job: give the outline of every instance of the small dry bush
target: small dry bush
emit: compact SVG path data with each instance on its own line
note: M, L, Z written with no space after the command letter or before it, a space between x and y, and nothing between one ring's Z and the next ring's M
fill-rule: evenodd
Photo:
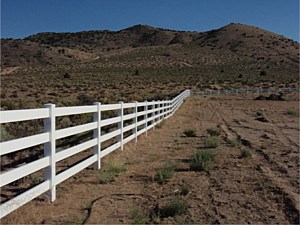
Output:
M287 115L295 116L299 115L299 114L298 110L291 108L292 109L288 109L286 112Z
M184 135L188 137L196 137L197 135L197 130L195 129L187 129L184 131Z
M206 172L210 171L212 162L213 161L215 157L215 153L213 150L209 149L205 149L201 151L199 151L191 158L190 169L193 171L206 171Z
M240 154L240 156L238 157L243 158L249 158L253 155L252 154L249 148L242 148Z
M160 217L164 218L178 216L176 215L181 215L187 212L188 207L186 202L182 200L183 199L177 197L173 197L165 206L160 209Z
M108 166L108 169L104 170L97 171L97 174L99 178L100 183L102 183L104 184L113 182L119 174L126 171L126 167L125 162L121 161L119 161L115 160L115 161L110 162Z
M217 136L209 136L211 137L207 137L205 140L205 146L208 148L214 148L218 147L219 143L219 137Z
M219 136L221 133L221 129L219 128L208 128L207 130L208 134L210 134L212 136Z
M167 162L163 167L157 170L156 174L154 179L160 184L162 184L168 180L168 179L172 177L174 173L177 166L178 165L174 162Z

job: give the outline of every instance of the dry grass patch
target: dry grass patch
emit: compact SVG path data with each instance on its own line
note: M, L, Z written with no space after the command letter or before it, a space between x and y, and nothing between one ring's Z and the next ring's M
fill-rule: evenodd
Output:
M126 166L124 161L119 161L115 160L115 161L110 162L107 167L108 167L107 169L96 171L97 175L99 178L99 182L104 184L109 183L115 181L116 177L121 173L126 171Z
M215 156L216 155L214 151L210 149L205 149L200 151L199 150L196 154L195 153L191 159L190 165L190 169L193 171L206 171L206 172L210 171L212 162L214 160Z

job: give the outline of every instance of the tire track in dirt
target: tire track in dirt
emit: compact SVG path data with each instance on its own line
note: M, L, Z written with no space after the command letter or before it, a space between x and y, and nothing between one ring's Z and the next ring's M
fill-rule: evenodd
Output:
M237 131L231 128L229 122L230 120L228 115L226 109L221 109L222 104L220 104L220 107L213 107L211 103L207 105L213 110L213 114L218 118L220 123L222 123L221 127L225 134L227 139L231 139L238 136L238 139L241 139L243 145L253 149L257 152L263 165L258 165L258 170L262 173L267 176L269 180L273 183L275 187L274 191L283 193L284 197L284 208L283 210L285 214L287 219L293 224L297 224L299 221L300 206L299 200L299 196L296 189L292 190L289 180L286 179L286 176L282 176L282 172L285 175L287 172L279 163L273 160L262 150L251 141L242 135ZM274 130L276 135L284 145L289 146L290 143L296 148L295 143L290 141L290 139L286 137L284 133L280 130L276 124L274 124L275 128ZM225 114L228 117L225 120ZM253 128L247 127L248 130ZM243 126L239 126L239 128L243 128Z
M274 190L275 194L279 190L284 196L284 206L283 211L290 223L294 224L298 224L299 218L300 209L299 206L299 196L297 192L299 190L295 187L293 187L294 183L290 181L287 175L287 171L285 167L272 159L266 152L258 147L259 146L254 145L252 141L242 136L237 133L237 135L241 137L242 143L257 153L256 155L259 159L258 170L266 176L273 184L275 186Z
M279 129L279 127L276 123L272 123L274 124L274 128L273 128L275 135L280 142L286 146L294 148L298 148L299 146L293 141L285 134L284 133L280 127Z
M299 201L298 184L295 188L295 183L289 179L289 176L287 176L288 170L279 162L272 159L264 150L257 146L257 142L253 142L253 140L249 139L242 134L239 130L241 129L256 130L257 132L261 131L260 129L247 126L247 127L240 123L239 122L238 130L231 126L231 118L229 114L227 109L222 107L222 102L218 105L213 105L212 103L208 103L208 107L212 112L211 120L217 118L219 123L221 123L221 127L225 134L227 139L231 139L236 137L242 141L242 144L256 151L256 157L258 157L258 161L260 164L258 166L258 171L266 176L274 185L273 192L276 193L280 192L284 199L283 203L284 203L283 211L286 216L286 219L290 221L290 223L294 224L298 224L299 220L299 211L300 213ZM275 136L284 146L291 147L298 152L299 145L293 141L282 131L276 123L273 123L273 132ZM271 132L269 130L264 130L264 132ZM233 109L229 113L233 114ZM243 116L248 116L245 112Z
M284 141L287 146L291 146L294 150L296 149L298 153L299 145L300 144L296 142L290 137L286 134L285 135L284 131L283 131L285 127L288 127L288 125L282 118L280 122L284 125L280 127L277 122L274 121L273 123L274 125L274 129L276 133L279 138L284 139ZM299 129L296 130L299 132Z

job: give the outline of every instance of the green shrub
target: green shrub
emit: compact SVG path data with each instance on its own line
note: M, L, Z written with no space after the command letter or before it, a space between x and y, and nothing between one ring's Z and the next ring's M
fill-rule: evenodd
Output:
M177 197L173 197L161 210L160 208L160 216L163 218L169 217L173 217L177 215L181 215L185 213L187 213L186 212L188 208L187 204L181 199Z
M183 184L182 186L181 184L180 190L181 188L180 193L180 195L186 196L191 190L191 186L187 185L188 184Z
M173 162L169 162L161 168L157 170L156 174L154 179L160 184L162 184L168 179L172 177L174 173L176 168L176 164Z
M197 135L197 130L195 129L186 129L184 132L184 134L188 137L196 137Z
M250 149L246 148L242 148L244 149L241 149L240 156L240 158L247 158L251 157L252 154L251 153Z
M218 147L219 143L219 138L216 136L210 136L212 137L207 137L205 140L205 146L209 148L214 148Z
M134 208L132 211L132 224L146 224L147 222L147 220L144 214L143 214L139 208Z
M241 144L241 140L237 138L238 139L231 139L233 140L229 139L227 140L228 144L232 147L240 146Z
M221 129L219 128L208 128L207 130L208 134L210 134L212 136L219 136L221 133Z
M126 167L125 162L121 161L119 161L115 160L117 161L112 161L108 166L109 171L114 172L112 173L118 174L126 171Z
M211 164L215 157L215 153L213 150L207 149L203 149L205 150L199 151L192 157L190 165L190 169L194 171L206 171L208 172L211 168Z
M115 181L115 178L116 174L110 171L103 171L99 173L98 174L99 180L101 184L111 183L111 182Z
M113 161L108 165L108 169L107 170L103 170L97 171L96 172L99 178L100 183L104 184L113 182L119 174L126 171L126 167L124 162L122 161Z
M292 109L288 109L286 112L287 115L290 115L295 116L299 114L299 113L296 109L290 108Z

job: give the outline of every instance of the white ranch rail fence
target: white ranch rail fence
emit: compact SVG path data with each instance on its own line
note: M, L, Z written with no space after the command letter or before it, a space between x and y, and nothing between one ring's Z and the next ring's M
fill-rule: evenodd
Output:
M31 147L42 144L44 145L44 157L21 166L1 172L0 177L0 187L4 186L44 168L44 178L41 183L21 194L5 202L0 205L0 219L43 193L48 192L49 199L53 202L56 198L56 186L60 183L89 166L93 164L95 169L100 169L101 165L101 158L119 148L123 151L123 145L134 139L137 141L137 137L142 134L153 128L163 120L172 116L186 98L191 94L190 90L186 90L172 100L162 101L123 103L102 105L99 103L89 106L61 107L57 107L53 104L46 104L45 108L37 109L20 110L0 111L0 124L40 119L44 119L44 133L8 141L0 143L0 156L19 151ZM80 114L93 113L93 122L85 124L57 130L55 126L57 117ZM81 133L88 131L93 131L93 139L69 148L59 152L56 151L56 140L69 136ZM62 172L56 174L56 163L62 160L91 148L93 148L93 155ZM117 110L119 116L107 119L101 119L101 111ZM107 134L101 135L101 127L118 123L118 129ZM101 143L114 138L118 138L118 142L111 145L105 149L101 149ZM124 115L124 109L130 109L134 112ZM131 135L124 138L124 132L132 131ZM133 122L129 125L125 126L124 121L131 121Z
M271 88L260 88L240 89L232 89L234 88L228 89L221 89L215 90L211 89L201 90L193 90L191 94L194 95L222 95L241 94L253 94L255 93L259 94L274 93L284 93L299 92L299 88L277 88L273 87Z

